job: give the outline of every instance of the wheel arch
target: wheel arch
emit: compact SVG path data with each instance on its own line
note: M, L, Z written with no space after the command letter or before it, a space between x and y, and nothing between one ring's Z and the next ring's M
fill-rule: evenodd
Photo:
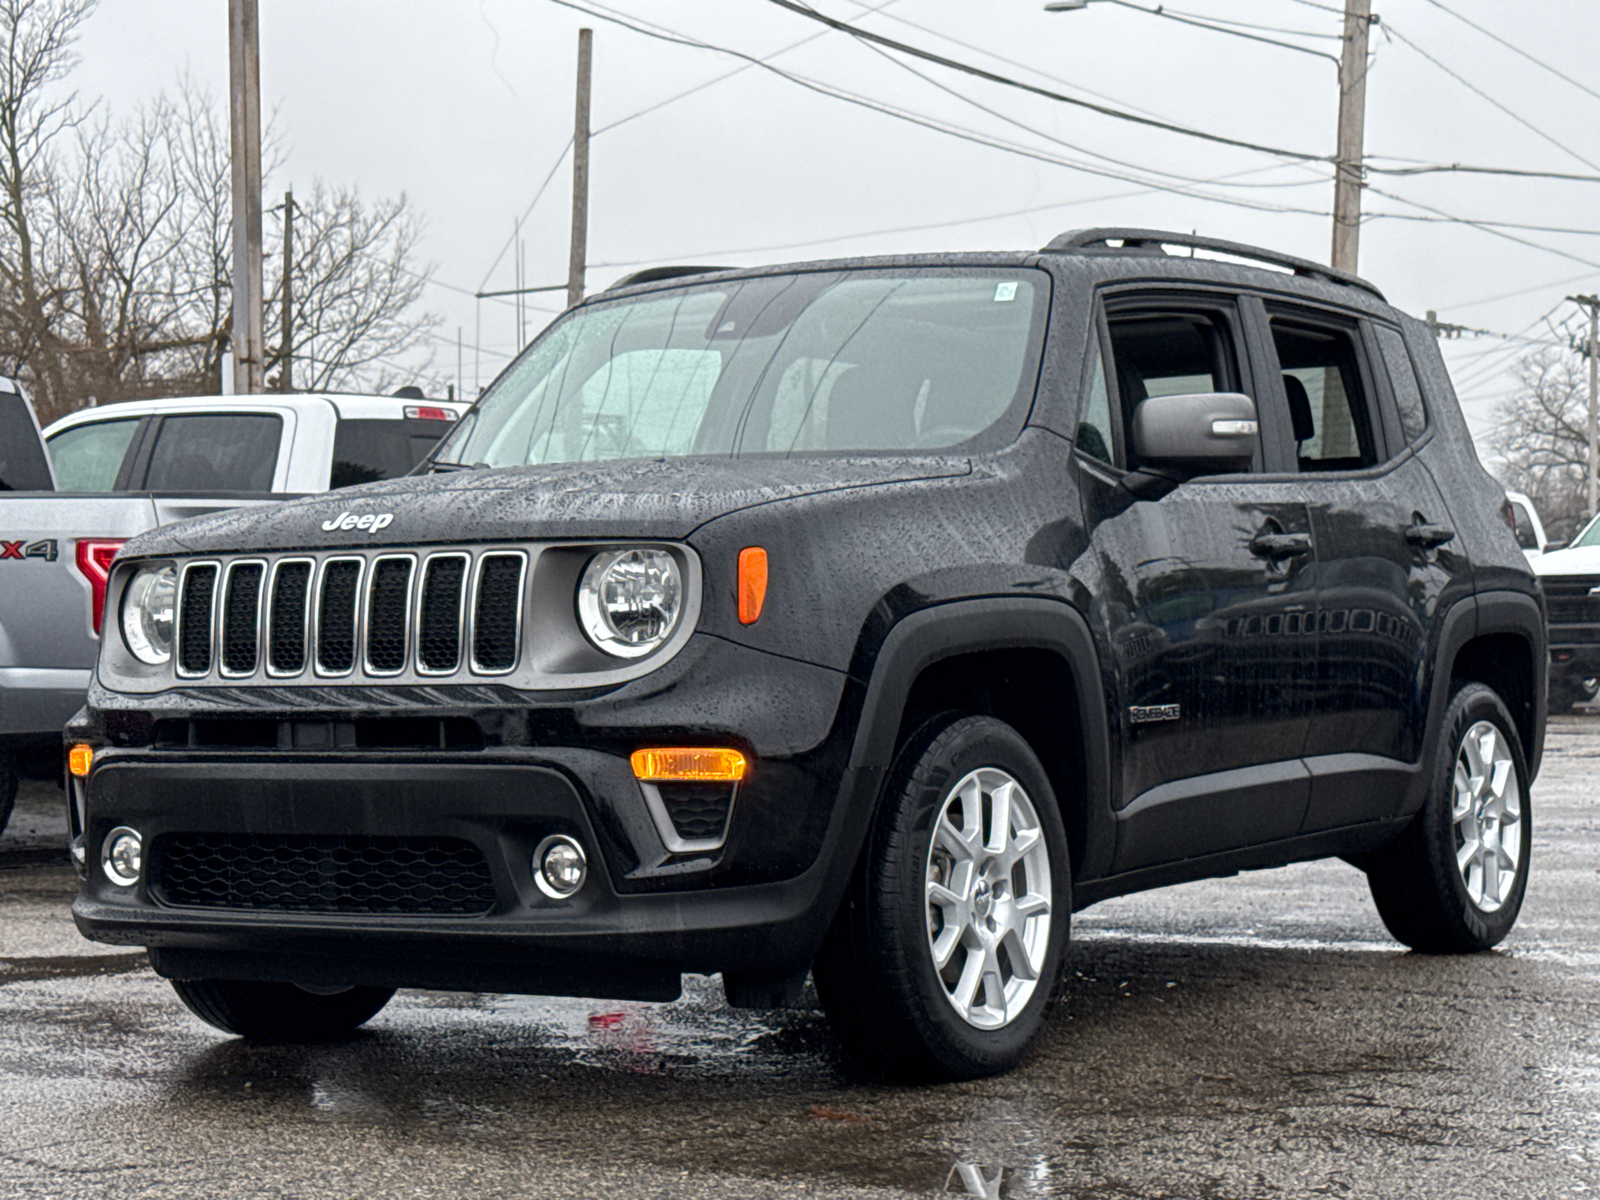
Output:
M1029 597L964 600L933 606L905 617L890 630L876 656L849 765L887 769L904 737L929 717L951 710L994 716L1017 729L1038 755L1056 792L1068 836L1075 880L1105 873L1114 847L1114 824L1109 806L1111 763L1110 735L1098 658L1088 626L1080 614L1064 602Z
M1471 620L1453 620L1446 625L1448 669L1437 672L1433 708L1435 730L1452 693L1464 682L1478 682L1490 687L1502 698L1515 722L1531 778L1537 775L1543 744L1546 719L1547 648L1543 614L1535 598L1518 592L1497 591L1478 595Z

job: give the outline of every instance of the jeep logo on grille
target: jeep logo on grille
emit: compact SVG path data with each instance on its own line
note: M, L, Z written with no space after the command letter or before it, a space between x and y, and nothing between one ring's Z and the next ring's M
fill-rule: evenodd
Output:
M338 516L321 524L321 528L326 532L359 530L375 533L385 528L393 522L393 513L366 514L358 515L346 511Z

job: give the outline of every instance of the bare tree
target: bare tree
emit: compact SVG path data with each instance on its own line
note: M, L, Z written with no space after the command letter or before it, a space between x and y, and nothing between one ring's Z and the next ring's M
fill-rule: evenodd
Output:
M1551 539L1561 541L1570 539L1586 519L1587 427L1587 366L1582 354L1549 346L1526 355L1515 368L1520 387L1497 408L1490 442L1501 461L1500 476L1510 489L1526 493L1534 502Z
M427 377L432 357L427 340L441 319L418 308L431 269L411 266L423 226L404 195L367 204L353 188L330 189L317 179L306 199L296 198L293 276L292 353L295 381L302 390L388 390L396 381L438 383ZM272 285L264 323L267 329L281 328L281 265L277 282ZM269 372L280 365L284 347L277 347L266 363Z
M220 391L231 318L231 225L230 140L225 107L188 78L116 121L101 106L83 106L65 85L76 60L71 46L96 0L0 0L0 368L23 377L45 421L90 402ZM421 222L404 197L367 203L352 188L327 188L317 181L297 212L293 346L297 383L316 389L385 387L399 380L429 383L427 340L439 319L420 310L419 300L430 269L414 267ZM270 124L262 152L267 172L278 166L277 142Z

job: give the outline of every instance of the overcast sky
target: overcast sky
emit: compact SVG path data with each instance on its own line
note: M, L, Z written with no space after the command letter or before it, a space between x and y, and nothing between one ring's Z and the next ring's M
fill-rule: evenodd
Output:
M261 0L262 102L275 113L286 154L266 200L318 177L377 197L405 192L427 220L428 307L443 317L434 365L454 377L459 328L466 395L504 365L519 336L510 304L472 300L471 292L514 285L511 233L548 177L548 187L522 226L528 287L565 281L576 29L595 28L590 291L642 265L678 261L742 264L925 250L1039 247L1062 229L1124 224L1202 232L1328 260L1332 169L1156 130L878 51L764 0L573 0L591 16L548 0ZM1086 100L1215 134L1311 156L1334 153L1337 71L1330 58L1213 32L1106 0L1074 13L1044 13L1042 0L811 0L816 9L902 41ZM1600 176L1600 18L1593 0L1375 0L1365 151L1379 167L1452 163ZM1600 184L1443 173L1371 176L1362 231L1360 269L1403 310L1497 333L1544 339L1574 309L1562 297L1600 284ZM104 0L82 36L76 86L122 113L188 71L222 95L227 87L227 0ZM1336 57L1342 20L1332 0L1185 0L1167 12L1235 23L1239 30ZM1470 421L1481 433L1528 342L1476 335L1445 344ZM670 43L618 26L600 13L762 59L792 76L962 133L940 132L816 90L719 51ZM560 308L555 294L532 298L529 338Z

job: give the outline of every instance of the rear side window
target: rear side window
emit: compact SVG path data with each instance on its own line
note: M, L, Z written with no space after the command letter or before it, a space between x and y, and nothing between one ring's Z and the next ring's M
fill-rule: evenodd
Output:
M1271 325L1301 471L1336 471L1360 469L1377 464L1378 458L1353 332L1340 327L1305 324L1274 316Z
M27 406L20 396L0 394L0 491L50 490L52 486L49 469Z
M1408 444L1420 436L1426 428L1426 414L1422 394L1409 354L1399 331L1379 324L1374 330L1385 364L1398 411L1405 440Z
M412 419L341 419L336 428L330 486L336 488L400 477L410 472L454 425L455 421Z
M77 425L52 436L48 445L59 488L64 491L109 492L113 490L129 446L141 418L120 418Z
M173 415L162 419L150 457L143 489L155 492L270 492L281 442L282 419L274 414L240 414Z

